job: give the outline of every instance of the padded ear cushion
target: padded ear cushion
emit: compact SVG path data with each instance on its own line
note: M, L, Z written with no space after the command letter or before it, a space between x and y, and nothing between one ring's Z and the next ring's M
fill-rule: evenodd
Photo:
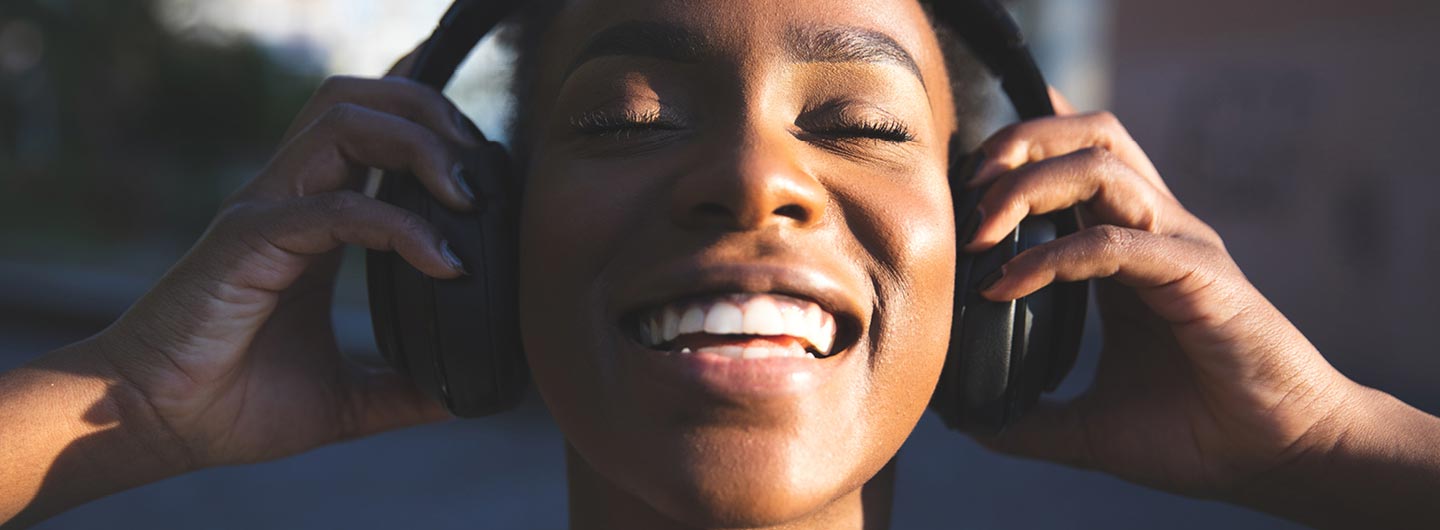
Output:
M482 201L478 214L461 214L432 203L431 221L448 237L455 252L470 269L471 275L457 280L434 281L438 346L451 411L462 417L478 417L507 410L519 402L530 376L521 346L518 316L518 220L519 202L518 183L512 183L508 155L502 146L492 142L485 149L468 152L465 163L470 170L470 184Z
M930 405L952 429L994 433L1023 415L1036 402L1042 392L1054 389L1073 365L1085 308L1086 283L1053 285L1019 300L1001 303L989 301L979 294L979 283L1019 253L1077 229L1073 210L1028 219L992 249L973 255L957 251L956 287L952 328L947 359ZM965 164L951 176L956 218L961 223L970 218L986 190L965 191L963 183L969 180L974 164Z
M443 207L412 176L387 174L378 198L416 212L437 227L472 274L456 280L437 280L424 275L393 253L370 252L367 258L367 274L371 290L372 314L378 345L395 368L407 372L426 393L444 402L451 412L461 417L478 417L506 410L518 403L529 377L519 339L517 284L518 248L518 193L516 184L509 181L508 155L497 143L466 153L466 167L470 169L469 183L483 202L477 213L459 213Z
M381 352L396 370L410 375L419 388L432 398L443 401L444 396L440 383L440 375L430 352L434 350L433 339L423 323L433 310L433 305L425 302L430 298L429 279L394 253L369 251L367 255L367 282L370 288L370 297L372 324ZM428 208L419 195L425 192L411 175L386 173L376 198L426 217Z

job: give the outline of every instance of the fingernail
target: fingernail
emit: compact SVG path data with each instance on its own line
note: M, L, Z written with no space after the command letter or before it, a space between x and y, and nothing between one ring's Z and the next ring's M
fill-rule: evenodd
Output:
M977 291L982 293L988 291L996 285L1005 276L1005 269L1002 265L1002 267L983 278L977 286Z
M977 207L971 214L960 231L960 236L961 248L967 247L973 243L980 227L983 223L986 216L983 208Z
M469 203L474 204L478 202L476 195L468 182L469 178L469 171L462 162L455 164L452 170L452 177L461 193L466 197Z
M442 255L451 267L453 269L463 274L468 275L468 273L459 257L455 253L453 249L448 241L442 241L441 246Z

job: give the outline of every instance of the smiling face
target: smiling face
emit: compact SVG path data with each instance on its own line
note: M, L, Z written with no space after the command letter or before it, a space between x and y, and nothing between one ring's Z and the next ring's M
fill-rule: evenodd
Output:
M858 499L858 490L892 458L925 409L944 360L951 310L955 245L945 160L955 115L939 45L921 8L914 0L604 0L570 2L544 34L539 67L522 237L522 316L524 340L536 382L579 460L571 464L604 490L652 508L664 517L697 526L758 526L817 519Z

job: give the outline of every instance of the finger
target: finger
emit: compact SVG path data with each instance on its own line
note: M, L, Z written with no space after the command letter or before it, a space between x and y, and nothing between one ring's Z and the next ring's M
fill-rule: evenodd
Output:
M979 151L985 157L966 187L973 189L986 185L1005 173L1027 164L1089 148L1100 148L1110 151L1165 194L1171 194L1152 162L1116 117L1107 112L1042 118L1009 126L993 135L980 146Z
M422 43L412 50L399 60L387 71L386 76L412 77L413 70L418 61L421 50L425 43Z
M466 274L463 265L437 230L421 217L405 209L366 197L354 191L341 191L288 200L280 204L249 207L241 205L223 215L218 225L236 232L238 238L247 244L247 255L268 260L262 264L233 259L241 285L278 292L288 287L305 271L306 259L330 252L348 243L372 250L395 252L422 273L438 278L453 279Z
M388 370L357 368L352 377L346 415L351 421L346 422L341 438L345 439L365 436L395 429L447 420L453 418L440 402L424 394L409 377Z
M1174 324L1189 324L1203 318L1209 321L1225 321L1243 309L1245 304L1235 301L1242 283L1234 265L1222 249L1204 242L1101 224L1021 252L990 277L981 294L992 301L1006 301L1021 298L1055 282L1073 282L1108 277L1136 290L1142 300L1163 319Z
M1049 86L1048 91L1054 108L1058 116L1064 116L1073 115L1078 113L1075 106L1054 86Z
M1058 211L1083 203L1098 224L1109 224L1164 234L1193 233L1198 237L1208 237L1209 229L1200 229L1201 224L1172 198L1156 188L1108 151L1096 147L1030 164L1007 174L986 191L977 208L979 222L964 250L976 253L993 246L1013 231L1025 217Z
M263 192L277 196L301 196L359 187L362 169L373 168L412 174L436 197L450 208L463 211L473 208L476 198L465 180L466 169L458 152L429 129L403 118L353 104L342 104L334 107L284 147L271 166L254 184Z
M480 145L484 139L477 126L438 90L403 77L388 77L379 79L337 76L326 79L297 117L284 137L287 142L326 114L329 110L338 105L357 105L400 117L428 128L452 142L471 147Z

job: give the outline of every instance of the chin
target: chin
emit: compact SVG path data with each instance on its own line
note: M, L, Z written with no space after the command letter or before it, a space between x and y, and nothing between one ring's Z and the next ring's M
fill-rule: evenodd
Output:
M886 462L873 463L863 456L840 455L826 446L835 445L816 432L807 432L804 425L791 429L757 430L718 427L684 430L667 439L655 439L636 445L637 451L605 451L611 440L597 440L599 447L588 448L577 440L574 448L601 477L669 520L698 528L751 528L776 526L819 517L842 499L860 489Z
M908 396L903 415L886 403L907 394L891 390L883 400L872 399L870 342L862 340L864 319L818 293L801 298L796 287L775 295L776 287L741 292L732 284L718 295L663 295L659 304L646 300L602 315L583 315L580 308L600 306L595 303L570 304L587 333L559 333L535 329L525 337L537 384L572 449L572 494L617 496L650 510L667 520L698 528L744 528L776 526L853 508L840 501L854 495L894 456L923 411L925 395ZM716 303L729 303L742 311L733 331L720 322L710 327L719 337L708 337L673 322L667 325L666 307L679 314L700 306L713 313ZM797 320L785 329L774 323L752 323L795 340L746 336L746 315L800 314L823 307L813 324ZM591 477L581 485L574 480L577 463ZM764 308L771 302L794 304L801 310ZM741 349L739 358L727 356L727 347ZM719 307L719 314L732 314L730 307ZM550 308L552 318L564 313Z
M658 473L654 480L635 484L651 504L673 518L702 527L764 527L804 519L819 512L860 487L883 466L886 458L872 463L866 454L868 449L855 445L857 425L847 425L838 413L854 407L842 405L831 408L821 398L789 404L772 416L773 422L733 421L725 424L723 416L708 424L683 426L675 439L673 459L648 468ZM646 484L665 484L669 486L646 488Z

